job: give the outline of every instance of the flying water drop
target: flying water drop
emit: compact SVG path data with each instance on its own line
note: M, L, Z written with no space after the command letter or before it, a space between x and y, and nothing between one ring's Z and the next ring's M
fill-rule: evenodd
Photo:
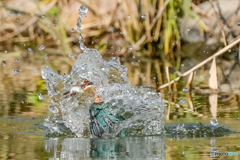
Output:
M45 49L45 45L41 45L39 48L39 50L41 50Z
M27 51L32 52L32 49L30 48L27 49L29 50Z
M43 94L38 94L39 100L42 101L46 98L45 97Z
M79 9L79 14L80 16L84 16L88 11L88 7L84 5L81 5Z
M181 104L185 104L185 101L182 97L179 102Z
M146 15L141 15L141 18L144 19L146 18Z
M217 126L218 125L218 121L215 119L211 119L213 120L210 120L211 125L213 126Z
M18 74L21 70L19 68L18 70L14 70L13 73L14 75Z
M5 67L7 66L7 62L6 61L2 61L2 66Z
M74 32L74 28L73 28L69 31Z
M129 46L128 49L131 50L133 49L132 46Z
M4 52L7 53L6 49Z
M45 58L45 60L48 60L48 55L46 53Z
M20 12L19 11L18 16L22 16L22 12Z
M56 19L55 22L56 25L58 23L58 19Z
M71 54L69 54L69 56L70 58L75 57L77 57L77 55Z
M14 14L14 11L11 11L9 15L10 15L10 16Z
M44 16L46 15L42 15L42 18L46 17Z
M16 62L19 63L21 61L18 59L16 59Z
M184 88L183 89L184 92L188 92L190 90L186 87Z

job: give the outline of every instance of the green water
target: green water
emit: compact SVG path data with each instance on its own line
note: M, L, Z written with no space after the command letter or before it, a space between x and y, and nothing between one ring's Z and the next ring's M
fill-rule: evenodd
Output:
M210 159L211 148L217 147L218 152L238 152L240 155L240 148L239 141L240 133L226 135L221 137L208 137L196 138L187 136L171 138L164 136L136 137L105 139L94 139L74 138L54 136L52 137L46 137L43 130L35 126L43 123L44 116L51 115L47 109L47 96L43 102L36 103L36 107L31 103L27 103L27 98L32 92L20 90L14 95L9 95L9 99L1 99L0 103L1 107L0 132L0 159L88 159ZM229 126L231 130L240 132L239 113L239 95L230 93L225 93L225 95L218 96L218 104L215 112L211 105L210 107L209 98L209 94L203 93L193 90L191 93L187 92L179 91L178 94L165 94L165 100L175 96L185 99L185 103L179 106L173 105L166 105L165 118L166 116L166 123L181 123L196 122L209 123L215 114L219 124ZM239 156L220 157L220 158L231 159L239 159ZM175 104L179 104L178 98Z

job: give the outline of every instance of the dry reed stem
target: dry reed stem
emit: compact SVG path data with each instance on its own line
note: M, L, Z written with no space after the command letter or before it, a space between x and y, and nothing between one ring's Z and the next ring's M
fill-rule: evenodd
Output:
M172 84L177 81L182 77L184 77L191 73L197 69L201 67L216 57L224 53L234 46L240 43L240 36L236 38L236 40L231 43L223 48L223 49L220 50L213 55L203 61L194 67L187 71L182 74L181 75L179 71L178 74L179 77L178 77L171 81L161 86L157 89L157 91L161 90L161 89L166 87Z

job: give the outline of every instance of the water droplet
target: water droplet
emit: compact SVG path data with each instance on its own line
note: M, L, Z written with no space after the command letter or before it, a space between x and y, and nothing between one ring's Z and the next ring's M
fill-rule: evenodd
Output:
M18 16L22 16L22 12L20 12L19 11Z
M179 102L181 104L185 104L185 101L182 97Z
M184 88L183 89L184 92L188 92L190 90L186 87Z
M24 104L24 102L25 101L21 100L21 103Z
M215 126L218 125L218 121L215 119L211 119L213 120L210 120L211 125Z
M181 64L182 68L184 65L185 64Z
M43 94L38 94L39 100L42 101L46 98L45 97Z
M80 6L79 10L79 14L80 16L84 16L88 11L88 7L84 5L83 5L81 6Z
M131 18L130 14L128 17L129 18Z
M13 73L14 75L18 74L21 70L20 69L18 70L14 70Z
M21 61L18 59L16 59L17 64L19 62Z
M58 19L56 19L55 22L56 25L58 23Z
M27 51L32 52L32 49L30 48L27 49L29 50Z
M69 31L74 32L74 28L73 28Z
M119 47L118 46L117 51L121 51L121 47Z
M53 105L49 105L48 107L49 111L55 114L56 114L60 111L57 110L59 109L57 108Z
M110 70L107 68L102 68L102 71L107 72Z
M48 60L48 55L46 53L45 58L45 60Z
M5 67L7 66L7 62L6 61L2 61L2 66Z
M14 11L11 11L9 15L10 15L10 16L14 14Z
M45 47L45 45L41 45L39 48L39 50L43 50Z
M4 52L7 53L6 49Z
M129 46L128 49L131 50L132 50L132 46Z
M136 57L134 54L133 56L134 60Z
M228 49L228 52L231 52L231 49Z
M46 15L42 15L42 18L46 17L44 16Z
M141 15L141 18L144 19L146 18L146 15Z
M69 55L70 59L72 57L77 57L77 55L71 54Z
M237 25L240 26L240 22L237 22Z

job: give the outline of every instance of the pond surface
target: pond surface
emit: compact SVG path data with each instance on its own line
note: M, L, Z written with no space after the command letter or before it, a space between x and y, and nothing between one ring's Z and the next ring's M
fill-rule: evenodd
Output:
M7 76L8 71L3 67L1 78L1 85L5 87L0 87L0 104L1 108L0 113L0 159L96 159L190 159L210 159L210 151L227 152L236 152L240 154L240 147L239 143L240 133L231 134L225 133L219 136L215 135L207 135L195 136L184 134L178 135L176 134L170 135L140 137L134 137L103 139L75 138L71 136L46 136L42 127L45 116L53 116L47 109L49 103L47 102L48 97L44 88L44 84L39 74L37 69L30 72L37 72L36 76L27 77L29 70L23 69L19 74L12 76ZM166 127L173 123L176 125L184 123L184 124L200 122L211 126L210 120L216 119L219 124L232 131L240 132L239 97L238 90L226 93L212 94L208 91L197 88L183 92L184 85L184 81L178 82L178 92L163 92L163 98L172 103L166 103L165 112ZM137 84L134 78L129 78L132 84L139 85L148 85L159 86L155 82L155 78L150 78L150 80L142 79ZM146 62L136 63L130 63L124 62L129 68L136 68ZM45 97L44 101L39 101L37 94L43 93ZM239 156L218 157L228 159L239 159ZM142 70L141 74L145 75L149 74L147 70ZM155 73L150 71L150 77L154 77ZM128 74L129 77L134 76ZM11 70L10 65L8 69Z

